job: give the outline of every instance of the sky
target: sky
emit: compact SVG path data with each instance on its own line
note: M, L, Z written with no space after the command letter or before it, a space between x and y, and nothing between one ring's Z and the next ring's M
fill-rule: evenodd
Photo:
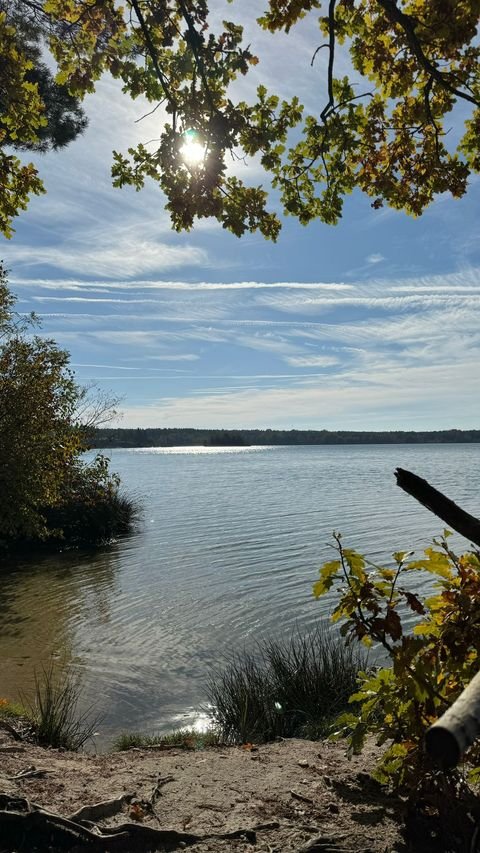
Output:
M341 223L334 228L315 221L306 227L287 217L276 245L254 234L237 239L214 221L202 221L190 234L172 232L160 190L153 183L140 192L111 188L111 152L159 135L160 111L138 123L149 106L123 95L117 82L105 77L85 103L90 125L84 135L64 151L38 156L37 162L47 190L15 222L16 233L1 251L21 312L36 311L42 322L42 332L70 351L72 366L81 385L93 383L121 398L118 426L384 430L478 428L480 391L480 245L478 239L479 181L472 180L467 196L458 201L442 195L418 220L388 209L372 210L369 199L357 192L347 199ZM320 38L307 20L289 37L267 35L254 26L255 15L263 10L259 0L242 0L231 5L218 0L218 13L245 23L252 50L262 59L239 89L244 95L260 82L285 97L295 94L317 115L325 103L325 50L309 65ZM255 161L236 167L247 181L268 183Z

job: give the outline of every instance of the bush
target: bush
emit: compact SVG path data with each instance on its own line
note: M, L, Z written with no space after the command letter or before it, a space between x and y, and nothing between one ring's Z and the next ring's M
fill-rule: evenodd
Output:
M334 634L321 626L305 637L296 632L286 641L269 640L259 644L253 652L234 653L224 670L213 674L207 685L207 695L212 706L215 723L226 742L237 743L272 741L277 737L295 737L318 738L324 736L334 719L342 709L347 708L349 697L355 688L358 671L366 666L365 654L346 648Z
M129 531L137 513L136 503L119 494L119 478L109 472L107 459L99 454L91 464L85 464L82 458L94 425L106 422L115 415L115 400L103 393L77 385L70 363L70 355L51 341L30 333L34 317L22 321L14 314L15 299L8 290L5 270L0 261L0 549L35 547L45 542L70 544L102 542Z
M341 632L349 642L376 643L383 646L393 666L359 674L359 687L350 699L358 706L338 719L339 732L349 735L350 752L361 752L367 734L376 734L380 744L389 744L375 773L378 780L404 790L417 799L426 779L438 773L425 751L425 733L432 724L455 700L478 671L480 651L480 557L478 553L455 554L448 544L449 531L445 530L442 538L433 540L434 547L426 548L421 559L413 559L413 551L393 553L393 566L385 567L372 564L356 551L343 547L340 534L334 535L338 558L324 564L320 571L320 579L314 586L314 595L319 597L332 588L337 588L339 600L331 618L342 623ZM434 583L436 594L427 596L413 592L409 578L414 573L426 573ZM477 744L466 756L473 766L472 780L479 781L480 750Z
M50 542L60 541L70 545L81 544L95 544L107 542L119 536L129 533L138 521L141 512L139 502L119 491L119 478L109 471L107 458L99 453L91 464L76 463L72 467L64 481L59 501L54 505L43 508L42 513Z

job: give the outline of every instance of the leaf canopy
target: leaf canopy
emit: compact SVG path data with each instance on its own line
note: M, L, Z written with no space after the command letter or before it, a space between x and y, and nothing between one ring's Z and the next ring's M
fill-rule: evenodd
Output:
M308 114L297 96L284 101L260 84L250 102L237 99L233 82L263 63L244 42L241 24L226 20L217 27L218 7L210 9L206 0L126 0L123 7L110 0L15 0L16 7L35 14L58 68L57 82L78 99L95 89L96 81L107 71L122 82L124 91L134 98L142 94L155 107L163 103L165 116L158 141L114 153L113 182L119 187L129 184L140 190L147 179L156 181L164 194L174 229L190 229L197 218L213 217L236 235L258 230L267 238L276 239L280 230L279 207L305 224L316 218L332 225L340 220L345 196L358 188L370 197L373 209L386 205L419 216L439 192L458 197L465 194L470 173L480 171L480 47L476 36L480 10L480 0L269 0L258 24L271 33L292 32L300 20L318 33L319 46L314 57L298 56L297 64L319 66L318 52L325 47L327 70L319 71L318 104L315 114ZM4 17L0 17L0 47L7 71L0 81L1 122L11 138L27 147L40 139L46 113L38 82L30 82L28 57ZM0 227L8 235L12 218L26 205L29 193L42 191L36 171L1 152L3 181L0 190ZM265 186L250 186L226 168L226 153L238 158L257 156L266 174ZM207 153L198 164L187 165L180 153L187 132L195 134ZM449 145L448 130L458 119L450 113L460 103L464 133L457 145ZM343 68L348 57L349 76L338 73L340 50Z

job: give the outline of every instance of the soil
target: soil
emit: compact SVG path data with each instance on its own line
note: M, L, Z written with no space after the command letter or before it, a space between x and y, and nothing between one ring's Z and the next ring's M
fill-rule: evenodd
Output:
M128 822L202 836L196 843L181 841L169 848L145 846L145 850L187 848L195 853L241 853L298 853L308 849L311 853L397 853L406 850L401 837L400 803L373 781L369 773L377 757L374 745L369 745L361 756L347 760L344 744L290 739L256 747L210 747L204 750L163 749L153 748L92 756L44 749L27 743L14 741L8 733L0 731L0 792L26 800L67 818L82 807L124 797L117 814L97 822L105 829ZM236 837L225 838L214 837L236 832Z

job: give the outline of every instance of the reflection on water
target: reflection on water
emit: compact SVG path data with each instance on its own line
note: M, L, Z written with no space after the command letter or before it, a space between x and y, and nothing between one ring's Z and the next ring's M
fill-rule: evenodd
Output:
M145 453L151 455L181 455L234 454L238 453L242 454L249 453L262 452L275 449L275 446L262 445L260 446L252 445L250 446L224 446L220 447L214 446L178 446L174 447L138 448L131 449L126 452L133 452L139 454Z
M113 468L121 474L125 489L140 499L144 507L143 529L133 536L95 552L62 553L34 561L14 560L0 568L0 696L15 697L32 689L33 674L52 654L73 663L84 675L83 705L94 704L103 717L103 738L122 729L161 731L191 721L192 709L202 708L206 675L212 666L220 665L226 653L267 635L281 636L297 625L307 628L329 613L330 602L315 602L310 593L319 563L328 557L331 530L342 530L345 541L380 561L394 551L426 544L443 526L396 487L392 472L397 465L419 472L474 514L479 514L479 445L421 446L391 446L232 448L163 448L111 451Z
M27 697L32 693L35 671L39 672L49 659L58 657L63 663L81 665L83 661L75 642L75 623L83 623L94 615L94 623L108 625L110 618L110 605L115 593L115 553L120 547L116 545L107 550L92 552L68 552L41 558L34 563L30 560L16 560L1 572L0 601L1 651L0 674L0 695L18 695L19 688Z

